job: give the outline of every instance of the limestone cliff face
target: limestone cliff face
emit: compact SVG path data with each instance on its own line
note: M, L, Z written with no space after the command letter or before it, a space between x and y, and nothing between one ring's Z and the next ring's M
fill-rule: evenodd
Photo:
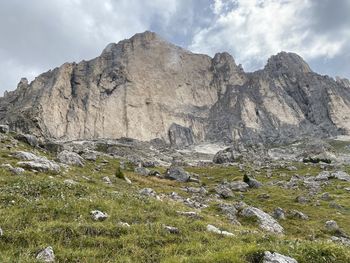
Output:
M186 145L203 141L222 141L231 142L237 140L256 142L283 142L302 136L326 136L338 134L348 134L350 130L350 94L348 81L343 79L334 80L312 72L308 65L298 55L284 52L270 58L265 68L261 71L246 74L228 53L216 54L214 58L204 55L194 54L167 42L152 32L146 32L135 36L130 39L108 45L99 57L92 60L78 63L67 63L58 68L40 75L30 84L23 78L15 91L6 93L4 98L0 98L0 121L9 123L12 130L31 133L48 138L66 140L129 137L147 141L156 138L161 138L173 144Z

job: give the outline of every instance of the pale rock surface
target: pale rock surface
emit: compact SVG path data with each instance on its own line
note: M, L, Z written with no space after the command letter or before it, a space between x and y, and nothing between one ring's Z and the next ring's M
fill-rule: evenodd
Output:
M257 219L259 223L259 227L264 230L270 232L277 234L283 234L284 230L282 226L272 217L263 211L257 208L251 206L246 208L245 208L240 212L242 216L247 217L254 217Z
M41 251L37 254L36 259L41 262L55 262L55 257L53 249L50 245L49 247L48 247Z
M195 54L169 43L154 33L148 31L116 43L109 44L98 58L78 63L66 63L59 67L42 74L30 83L25 79L21 80L15 91L7 92L0 100L0 123L8 123L10 130L45 138L62 140L116 138L126 137L147 141L157 138L175 146L187 146L194 143L209 142L226 142L241 141L247 143L279 143L288 142L303 137L325 137L350 134L350 92L348 80L334 79L314 73L301 57L293 53L282 52L270 58L264 69L251 73L245 73L228 53L218 53L212 58L206 55Z
M288 257L275 252L273 253L266 251L264 254L263 263L298 263L294 258Z

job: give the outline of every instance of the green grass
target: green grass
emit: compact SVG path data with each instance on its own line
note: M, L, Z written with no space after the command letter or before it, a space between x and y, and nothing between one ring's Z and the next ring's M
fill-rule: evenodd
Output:
M275 186L265 186L259 189L254 189L225 201L229 204L242 199L246 203L270 212L276 207L301 210L311 217L308 221L290 219L280 222L285 229L285 236L281 237L272 236L261 231L254 220L246 220L239 218L243 226L232 225L217 207L217 202L213 201L208 208L198 211L203 218L193 219L178 215L176 211L191 211L195 210L174 201L140 197L137 192L142 188L151 187L159 194L174 192L190 197L188 193L181 190L184 184L152 177L145 177L134 174L131 169L121 171L134 183L130 185L122 179L115 176L120 161L113 159L107 159L108 163L99 158L96 162L87 162L85 167L72 167L66 172L57 175L28 172L22 176L14 176L4 168L0 168L0 226L4 231L4 236L0 238L0 262L16 262L23 263L36 262L35 257L37 252L49 245L53 247L57 262L188 262L258 262L260 253L266 250L275 251L295 258L300 262L328 263L333 262L350 262L350 249L327 241L330 236L324 229L325 220L335 219L345 232L350 233L350 203L349 194L342 189L350 184L345 182L333 181L322 191L329 192L336 202L345 208L340 211L329 207L329 201L321 201L321 206L303 205L295 202L295 196L308 193L302 186L299 190L288 190ZM243 173L236 167L214 167L189 167L185 169L199 175L204 186L210 190L214 189L216 184L224 180L243 180ZM320 170L317 165L295 164L299 171L290 171L286 169L273 169L271 177L267 177L267 169L252 174L256 179L264 183L276 180L289 180L294 173L316 175ZM1 146L0 162L15 165L17 161L9 155L17 149L33 151L28 146L21 144L10 150L4 147L9 141L2 141ZM212 224L235 234L235 237L223 237L206 231L207 224ZM96 209L109 213L109 218L101 223L93 221L89 212ZM164 230L163 224L178 227L181 234L170 234ZM263 200L256 197L263 193L268 193L271 199ZM101 179L108 175L114 184L108 185ZM72 186L63 181L71 178L78 183ZM121 227L118 222L126 222L130 224L130 228ZM35 150L39 153L53 159L53 155ZM185 185L199 187L194 182ZM287 174L280 178L281 173ZM157 170L164 171L164 167Z

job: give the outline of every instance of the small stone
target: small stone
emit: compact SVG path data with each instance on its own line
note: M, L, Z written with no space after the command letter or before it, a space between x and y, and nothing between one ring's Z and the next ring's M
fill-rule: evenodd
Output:
M220 197L225 198L229 198L234 196L233 192L232 191L227 185L221 184L222 185L218 185L215 189L216 192Z
M234 236L234 234L226 231L223 231L216 227L212 225L208 224L207 227L207 231L210 232L226 236Z
M151 188L145 188L143 189L142 189L139 191L140 195L151 197L156 197L157 195L155 191Z
M309 202L309 199L303 196L299 196L296 198L296 202L300 203L301 204L305 204Z
M261 193L263 194L259 194L257 197L260 199L269 199L270 197L270 195L266 193Z
M273 217L278 220L285 220L285 213L283 209L279 207L278 207L276 208L275 208L273 213Z
M329 231L335 231L339 230L339 228L337 224L334 220L330 220L325 223L325 228Z
M164 226L164 229L170 233L173 234L179 234L180 232L178 228L170 226Z
M41 251L37 254L36 259L42 262L55 262L55 257L53 249L50 245L49 247L48 247Z
M90 212L91 215L93 220L96 221L103 221L107 219L108 218L108 214L98 210L94 210Z
M64 183L71 186L72 185L76 185L79 183L71 179L66 179L65 181L64 179Z
M112 183L111 179L107 176L103 177L102 179L106 184L111 185Z
M324 193L320 196L320 199L326 201L330 201L332 199L329 194L329 193L326 192Z
M1 238L4 234L3 230L4 229L0 228L0 236Z
M120 222L119 221L118 226L129 228L131 227L130 224L129 224L125 222Z
M188 217L193 218L200 218L200 217L197 212L191 211L187 212L177 211L177 214Z
M297 219L307 220L310 218L307 215L297 210L291 210L288 214L289 217Z

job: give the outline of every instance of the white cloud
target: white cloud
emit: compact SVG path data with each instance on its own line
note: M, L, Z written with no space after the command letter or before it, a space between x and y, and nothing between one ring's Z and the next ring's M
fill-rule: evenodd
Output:
M196 52L213 54L222 51L230 51L238 61L244 65L249 70L254 70L262 66L266 61L268 57L283 50L295 52L307 59L314 59L320 57L324 57L331 58L339 54L349 36L348 32L344 32L336 38L321 33L315 34L311 29L313 20L309 15L314 3L309 0L213 0L212 8L217 17L210 26L199 31L194 37L190 49ZM223 10L223 5L229 2L231 2L233 7L230 11Z

